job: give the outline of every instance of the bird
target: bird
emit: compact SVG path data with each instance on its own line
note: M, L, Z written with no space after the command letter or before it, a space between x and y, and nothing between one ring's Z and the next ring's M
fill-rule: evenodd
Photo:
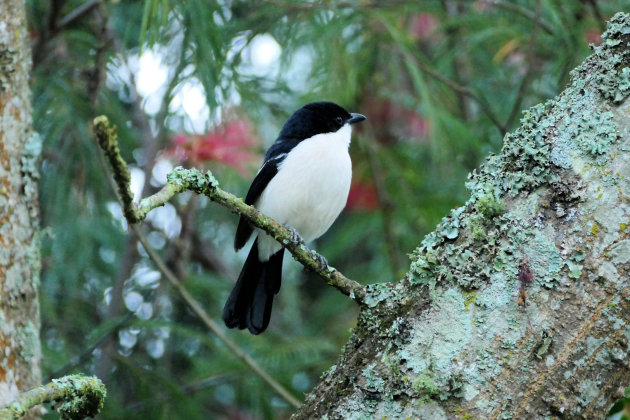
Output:
M351 183L352 167L349 151L351 139L352 126L367 119L361 114L349 112L333 102L321 101L306 104L293 113L283 126L277 138L265 154L264 160L246 195L245 202L290 229L295 240L301 237L306 243L315 240L326 232L346 205ZM256 237L233 289L225 304L222 318L228 328L248 329L251 334L256 335L265 331L269 324L274 297L280 290L284 248L281 244L261 230L254 227L241 214L234 240L235 251L241 250L255 232Z

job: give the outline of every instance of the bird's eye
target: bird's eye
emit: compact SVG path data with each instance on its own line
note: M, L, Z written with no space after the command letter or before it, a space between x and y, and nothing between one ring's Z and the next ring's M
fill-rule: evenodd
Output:
M336 117L336 122L340 125L344 124L343 123L343 118L341 116L337 116L339 117Z

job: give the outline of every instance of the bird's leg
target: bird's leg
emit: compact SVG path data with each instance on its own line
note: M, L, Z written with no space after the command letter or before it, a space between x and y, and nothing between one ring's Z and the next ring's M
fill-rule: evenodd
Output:
M296 247L299 245L304 243L303 239L302 239L297 230L288 225L284 225L284 227L288 229L290 233L290 237L289 239L292 245Z

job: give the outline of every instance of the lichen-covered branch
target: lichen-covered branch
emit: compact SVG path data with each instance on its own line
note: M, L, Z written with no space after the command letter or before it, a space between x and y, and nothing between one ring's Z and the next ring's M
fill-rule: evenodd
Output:
M117 128L109 124L107 117L103 116L99 116L94 119L94 124L95 134L99 145L104 152L113 169L113 176L118 188L118 192L122 205L124 215L129 223L137 223L144 218L133 201L133 194L130 187L131 176L126 161L122 158L118 144Z
M137 204L133 202L133 196L129 187L130 177L126 163L120 154L116 133L116 128L110 125L106 116L99 116L94 121L95 131L99 144L104 151L113 169L115 179L123 206L123 212L128 222L134 224L143 220L149 211L163 205L175 195L183 191L189 190L204 195L235 213L244 216L251 224L264 231L282 244L293 256L297 261L323 278L332 286L359 303L363 302L365 295L365 288L360 284L346 277L336 269L323 262L323 258L314 251L309 249L302 243L294 243L291 239L291 232L284 226L264 215L254 207L245 204L243 200L218 187L218 182L209 171L205 174L195 169L185 169L180 166L167 175L167 183L158 193L143 199Z
M106 389L101 381L95 377L87 377L80 375L71 375L58 379L54 379L49 383L20 394L16 400L0 408L0 420L11 420L21 418L32 408L40 404L52 402L57 403L56 408L63 420L80 420L97 415L103 406L106 395Z
M518 129L506 135L501 153L491 156L469 179L470 199L462 207L452 210L412 254L409 273L401 283L370 285L355 331L337 363L323 377L293 418L417 418L438 420L468 418L498 419L561 418L582 419L603 418L630 381L630 178L630 15L621 13L612 18L601 44L572 74L572 81L560 95L525 112Z

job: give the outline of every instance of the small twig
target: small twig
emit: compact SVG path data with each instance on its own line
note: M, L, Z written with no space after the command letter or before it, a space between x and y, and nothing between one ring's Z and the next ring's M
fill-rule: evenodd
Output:
M448 26L445 31L447 36L446 41L449 45L449 49L456 52L453 57L452 64L453 80L457 85L462 85L462 71L466 71L468 65L461 58L461 54L460 52L462 49L459 44L461 40L460 36L461 32L459 26ZM462 121L469 121L469 107L467 101L467 97L460 91L455 91L457 98L457 104ZM452 2L448 0L442 0L442 4L445 14L450 19L458 19L460 14L459 12L457 2Z
M195 313L208 329L212 331L232 352L246 364L262 379L270 386L284 399L297 409L302 404L286 390L282 385L277 382L234 342L225 334L217 322L209 316L201 306L181 283L151 246L140 230L137 224L131 226L152 261L169 282L177 291L187 304Z
M603 16L599 7L597 0L588 0L588 2L591 6L599 27L601 33L605 32L606 28L606 20Z
M103 116L99 116L94 119L95 132L99 145L104 152L113 169L113 175L115 182L118 187L118 193L122 202L122 206L125 217L130 223L137 223L145 217L146 213L142 215L133 201L133 194L130 187L131 176L127 164L121 156L118 144L117 129L115 126L110 126L107 118Z
M532 71L534 66L533 62L535 58L534 50L537 37L541 4L540 0L537 0L536 5L534 21L531 34L526 53L527 68L519 87L518 92L510 113L506 121L505 126L507 129L511 126L518 113L525 95L527 88L531 79Z
M127 314L121 317L110 325L108 326L107 330L90 345L84 349L77 355L75 355L65 364L51 373L44 382L50 381L54 378L65 374L74 369L81 364L87 361L93 354L94 350L100 347L109 340L113 330L114 331L121 328L131 320L134 315L132 312L128 312ZM102 378L97 371L97 377Z
M410 55L410 57L422 71L449 87L453 90L462 94L474 100L486 115L496 126L503 136L507 130L505 125L501 123L496 115L495 115L486 99L479 95L469 87L461 85L453 81L421 61Z
M47 26L43 27L39 39L33 47L33 66L36 67L44 58L44 56L47 52L47 44L60 33L67 26L84 17L102 2L100 0L89 0L60 19L62 2L51 2L51 10L48 19Z
M483 0L482 3L483 3L517 13L531 20L537 21L541 28L546 32L553 35L553 26L547 22L539 19L537 17L535 12L533 12L526 8L512 3L499 0Z
M365 288L361 284L349 279L334 268L326 264L322 264L323 258L314 251L310 250L303 244L295 243L291 240L292 234L286 227L266 216L252 206L245 204L243 200L218 187L218 182L210 172L204 174L195 169L185 169L178 167L167 175L167 184L155 194L143 199L137 204L133 202L133 195L130 190L130 176L126 163L120 154L115 127L111 127L106 116L100 116L94 119L95 132L100 146L104 151L113 168L115 181L117 185L123 206L123 212L129 224L136 224L143 220L152 209L163 205L178 193L188 190L204 195L235 213L243 216L253 225L264 231L282 244L300 264L318 274L332 286L359 303L363 303L365 296Z
M89 0L76 8L72 11L59 20L59 21L55 29L59 30L64 27L68 25L81 18L88 13L102 1L100 0Z
M217 251L215 246L209 241L203 241L198 232L193 232L192 237L192 258L203 267L211 271L215 271L225 278L236 278L239 273L224 263Z
M56 407L62 419L80 420L97 415L103 406L106 395L106 390L102 382L97 377L87 377L80 375L71 375L58 379L54 379L46 385L35 388L19 395L16 400L0 408L0 420L18 419L22 417L32 408L40 404L54 402L61 403Z
M208 388L229 382L237 378L237 374L231 373L232 374L215 375L190 383L184 385L179 388L179 392L184 395L192 395ZM171 393L167 395L161 395L157 398L145 399L127 404L126 409L127 412L138 412L150 407L178 398L179 394Z
M502 124L492 110L490 105L487 100L467 86L463 86L453 81L417 58L414 54L411 53L406 45L406 41L401 34L396 31L394 27L384 20L381 20L397 43L400 52L408 63L413 64L423 72L446 85L456 92L458 92L472 99L477 102L481 109L495 125L499 130L502 136L506 135L507 130L504 124Z

